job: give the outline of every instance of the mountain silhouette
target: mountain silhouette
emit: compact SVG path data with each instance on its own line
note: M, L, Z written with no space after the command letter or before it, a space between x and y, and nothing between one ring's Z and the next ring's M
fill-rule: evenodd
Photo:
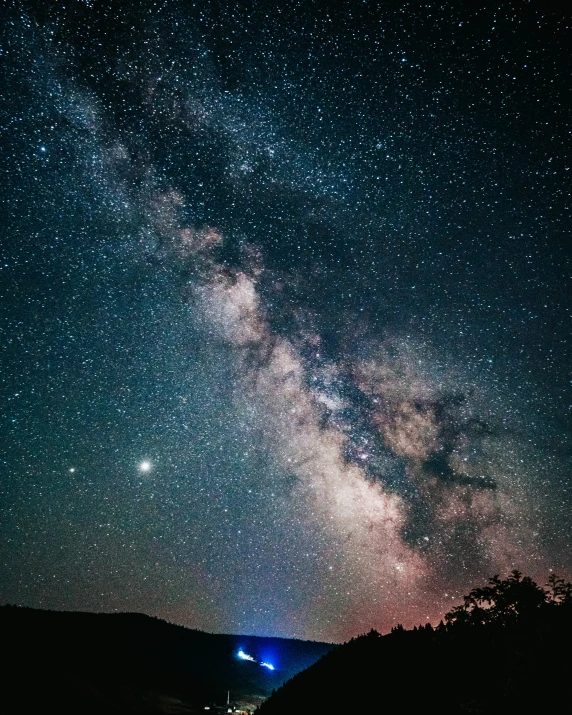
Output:
M102 715L122 713L204 713L207 705L216 713L218 704L226 712L227 698L235 706L251 711L282 683L313 663L332 648L331 644L290 639L211 634L178 626L138 613L101 614L47 611L4 605L0 610L0 626L4 656L0 693L0 712L7 715L53 712L62 714ZM236 656L240 649L255 661L242 660ZM260 666L263 660L274 666L275 670Z
M551 576L551 591L546 591L515 570L505 581L494 576L486 587L474 590L466 597L463 605L454 609L436 629L428 624L408 631L399 626L383 637L374 630L332 650L316 663L279 688L258 710L259 715L314 715L333 712L365 714L398 712L405 715L435 712L445 715L476 713L491 715L525 714L548 711L567 712L571 709L570 682L572 674L572 586Z

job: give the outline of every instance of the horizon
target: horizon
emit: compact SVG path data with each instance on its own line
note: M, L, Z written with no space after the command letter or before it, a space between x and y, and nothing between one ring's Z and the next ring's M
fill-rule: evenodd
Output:
M160 620L168 625L179 627L208 635L216 635L240 638L275 639L294 640L323 643L334 645L340 645L354 639L367 635L371 632L376 632L381 636L390 634L398 627L404 625L396 623L385 634L372 627L351 636L344 641L317 641L309 639L272 635L263 635L252 633L239 633L207 631L181 623L173 622L155 615L137 611L123 611L119 610L109 611L90 611L67 609L56 609L36 607L9 603L0 603L0 608L8 607L35 610L54 613L76 613L82 615L124 615L141 616L155 620ZM408 631L430 625L435 628L436 624L429 621L424 621L404 629ZM548 595L552 592L552 585L548 590L544 586L551 586L548 582L542 586L532 579L533 585L542 590ZM437 625L443 624L449 614L453 612L454 605L451 611L443 614ZM558 574L551 573L554 577L559 578ZM242 649L237 653L240 657ZM522 576L527 576L516 570ZM563 583L565 579L560 579ZM457 606L462 605L458 602ZM514 569L511 575L515 573ZM493 580L492 576L489 581Z

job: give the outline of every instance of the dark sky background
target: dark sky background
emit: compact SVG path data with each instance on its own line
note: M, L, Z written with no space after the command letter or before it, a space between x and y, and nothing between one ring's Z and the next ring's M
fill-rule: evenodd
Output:
M151 2L45 1L6 3L1 10L0 421L0 601L44 608L141 611L204 630L340 640L370 629L438 621L468 590L515 567L545 583L550 570L571 577L571 351L570 128L571 14L565 3L499 2L472 9L467 2Z

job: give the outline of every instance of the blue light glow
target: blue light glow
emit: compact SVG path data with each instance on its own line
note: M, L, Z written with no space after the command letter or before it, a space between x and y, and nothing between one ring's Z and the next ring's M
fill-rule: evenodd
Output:
M274 667L272 664L264 662L261 662L261 666L264 667L265 667L272 671L276 669Z
M251 656L247 654L243 651L239 650L237 654L238 658L249 661L255 662L255 659Z

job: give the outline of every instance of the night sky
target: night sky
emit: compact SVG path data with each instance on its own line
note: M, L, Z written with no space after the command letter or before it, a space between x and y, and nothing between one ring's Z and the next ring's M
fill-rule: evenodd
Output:
M0 440L0 601L42 608L139 611L203 630L337 640L397 624L435 623L470 589L515 567L545 583L550 571L571 578L572 474L570 155L572 13L565 6L535 0L474 4L462 2L231 2L166 0L140 3L44 0L3 4L0 45Z

